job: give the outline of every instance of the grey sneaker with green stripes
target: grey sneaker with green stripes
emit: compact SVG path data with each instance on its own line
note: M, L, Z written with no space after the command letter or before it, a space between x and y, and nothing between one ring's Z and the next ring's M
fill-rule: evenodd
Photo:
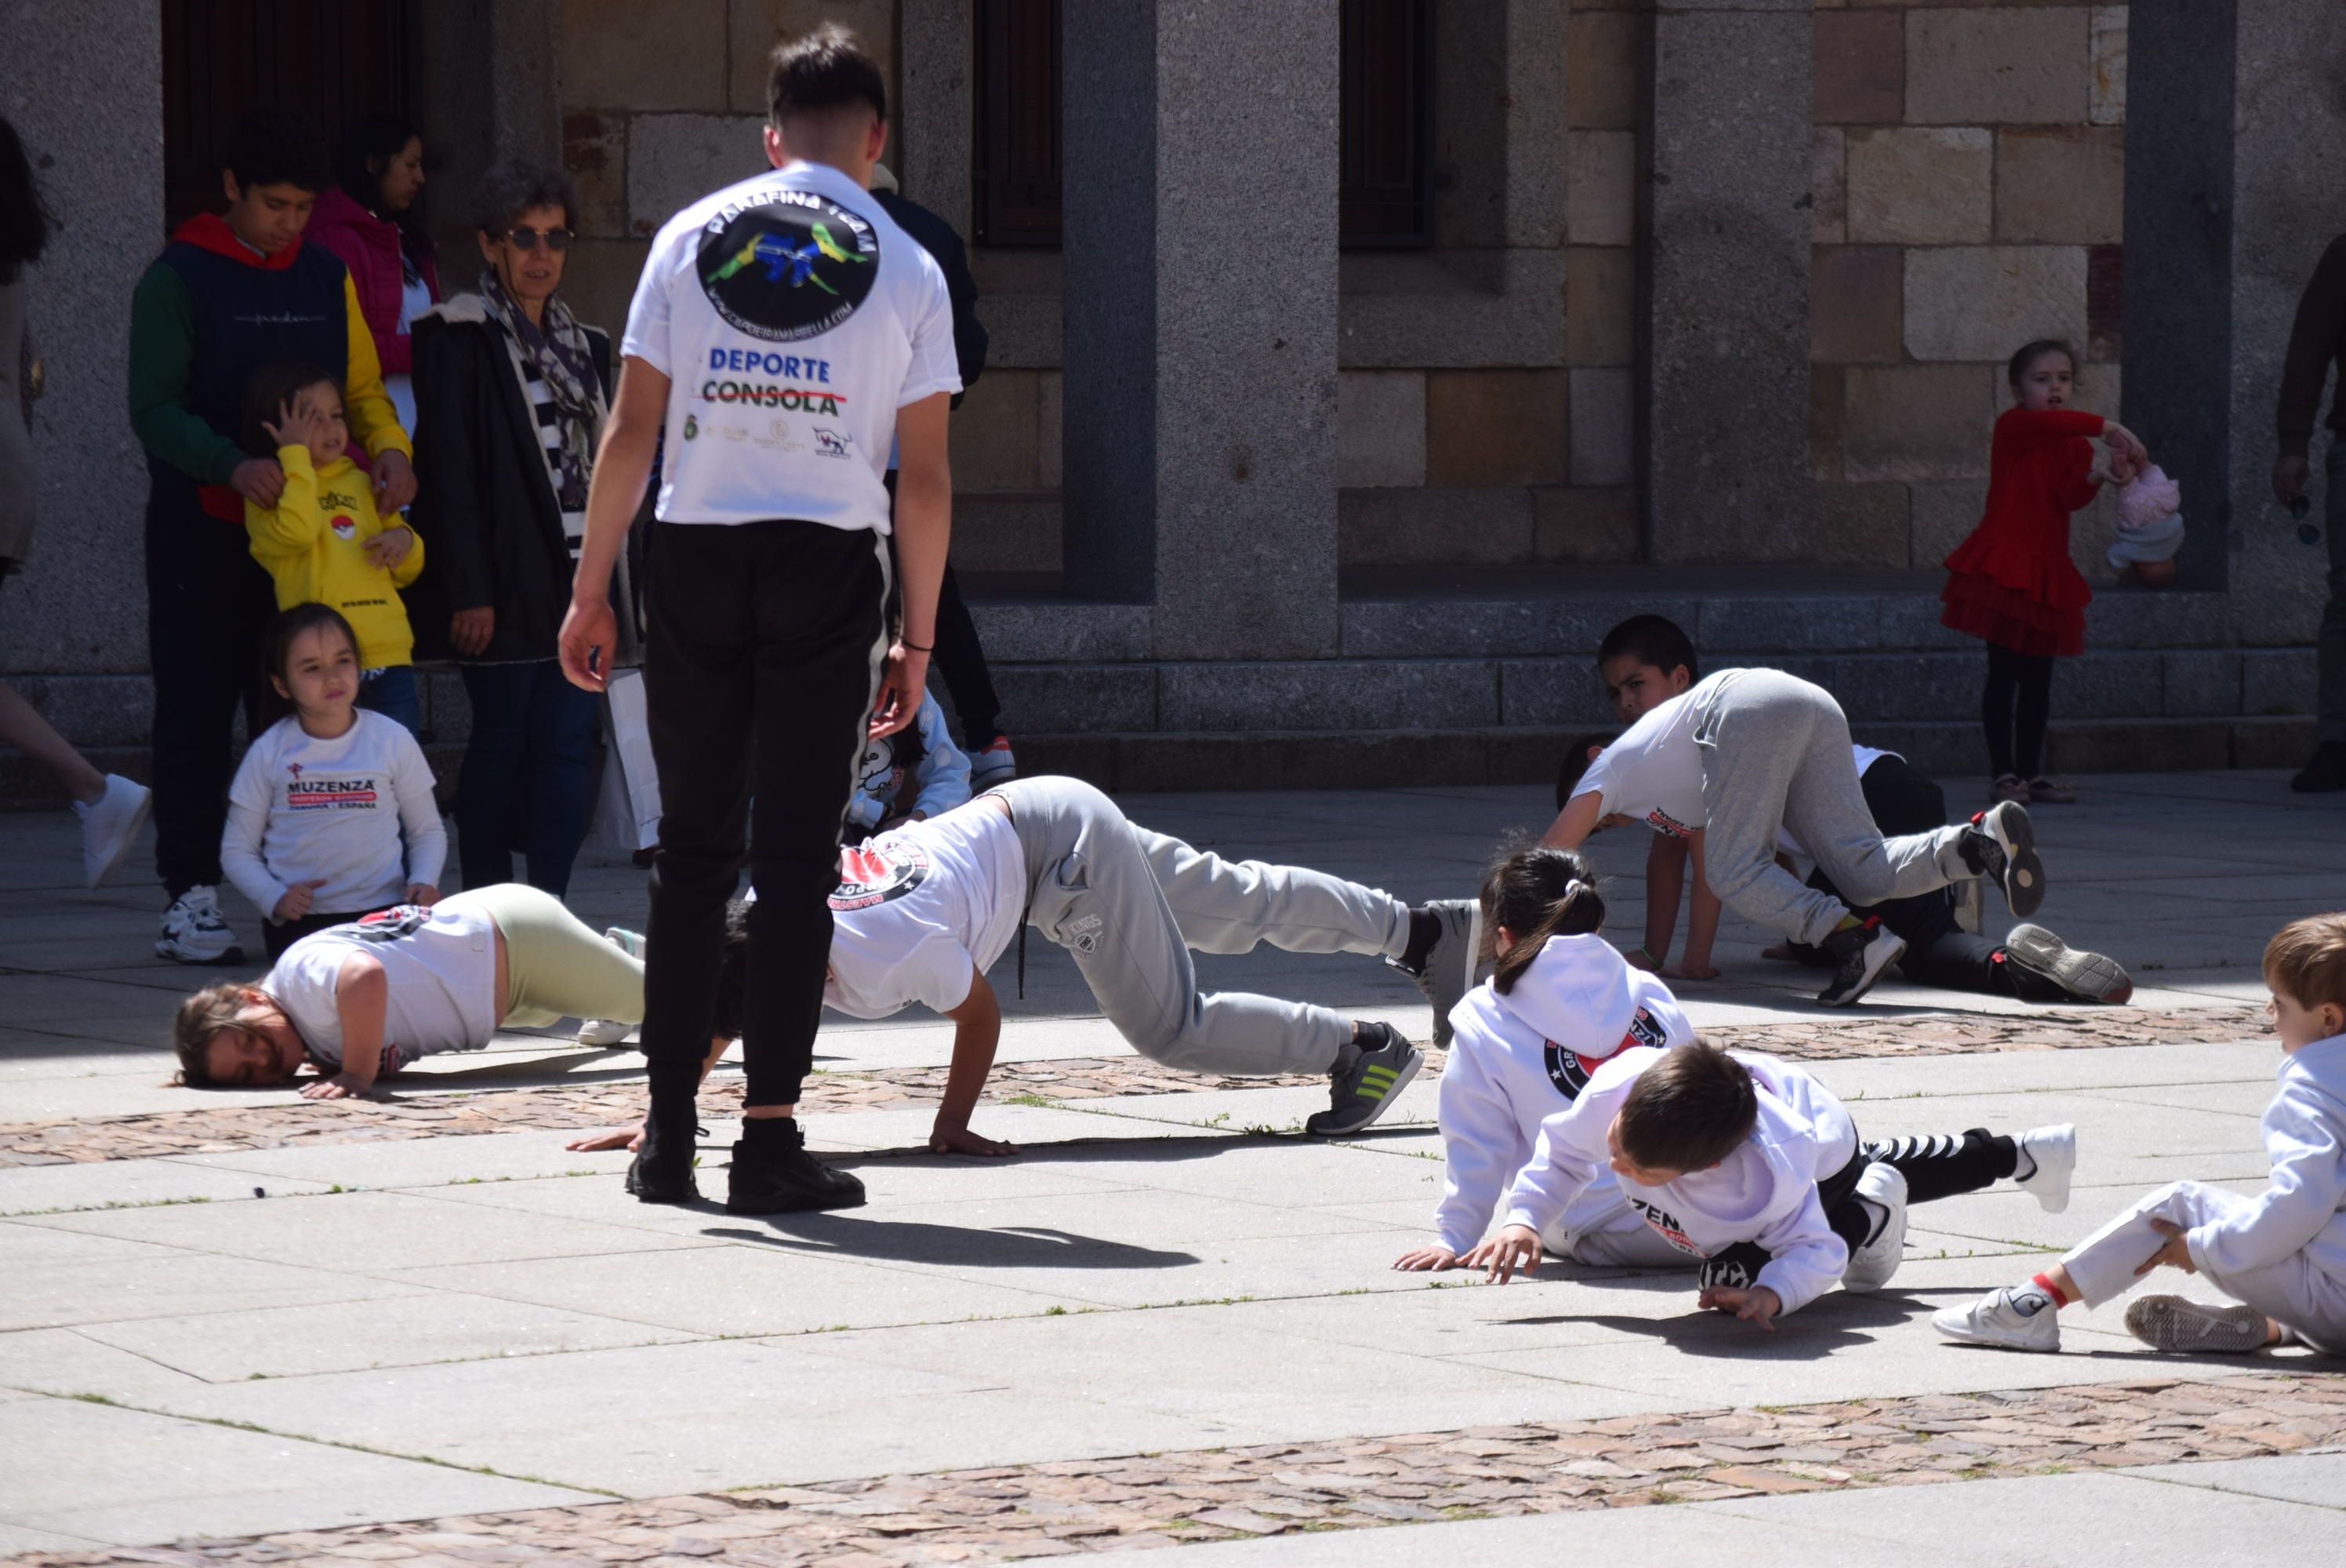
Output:
M1331 1109L1309 1117L1304 1129L1314 1136L1335 1136L1361 1131L1377 1120L1413 1079L1423 1061L1423 1054L1389 1023L1362 1023L1352 1060L1331 1072Z

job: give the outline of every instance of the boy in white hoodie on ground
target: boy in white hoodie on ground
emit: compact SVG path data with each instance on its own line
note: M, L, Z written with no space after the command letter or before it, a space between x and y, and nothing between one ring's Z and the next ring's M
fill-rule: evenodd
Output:
M1862 1145L1846 1107L1802 1066L1756 1053L1729 1053L1700 1040L1674 1051L1642 1047L1620 1052L1598 1068L1571 1106L1545 1122L1534 1157L1513 1184L1504 1229L1463 1259L1500 1283L1540 1260L1543 1233L1609 1169L1632 1209L1668 1244L1701 1260L1699 1303L1772 1329L1772 1319L1799 1309L1838 1282L1853 1290L1880 1289L1901 1264L1907 1207L2013 1178L2051 1211L2066 1207L2075 1157L2074 1128L2063 1125L2002 1138L1977 1128L1956 1138L1902 1139L1891 1145Z
M2271 1013L2284 1054L2278 1071L2279 1091L2261 1119L2271 1167L2269 1187L2254 1198L2189 1181L2172 1183L2137 1202L2044 1273L1933 1317L1933 1326L1950 1339L2007 1349L2052 1352L2061 1348L2057 1309L2078 1300L2094 1307L2122 1295L2159 1266L2198 1274L2238 1304L2213 1306L2170 1295L2147 1296L2129 1306L2125 1325L2137 1338L2162 1351L2246 1353L2294 1339L2330 1355L2346 1355L2346 912L2295 921L2272 938L2262 959Z
M1500 1200L1532 1156L1545 1118L1569 1106L1604 1061L1631 1046L1684 1046L1695 1032L1661 979L1633 968L1599 933L1606 910L1593 871L1578 852L1535 847L1509 855L1489 872L1481 892L1481 928L1494 932L1495 971L1451 1011L1451 1053L1440 1081L1437 1111L1445 1153L1445 1193L1436 1215L1436 1241L1397 1258L1393 1268L1406 1271L1449 1269L1481 1239ZM1592 1184L1542 1237L1548 1250L1585 1264L1673 1267L1687 1260L1643 1223L1607 1175Z

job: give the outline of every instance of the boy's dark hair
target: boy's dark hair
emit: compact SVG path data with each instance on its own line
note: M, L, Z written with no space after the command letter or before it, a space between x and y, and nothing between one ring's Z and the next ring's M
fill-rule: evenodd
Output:
M2269 983L2302 1008L2316 1009L2330 1003L2346 1007L2346 912L2331 912L2307 917L2290 923L2271 939L2263 954L2262 968Z
M1698 657L1690 638L1677 624L1659 615L1647 614L1631 616L1612 627L1605 636L1596 657L1600 667L1626 655L1661 670L1666 675L1680 666L1687 669L1690 681L1699 678Z
M277 423L281 408L302 392L320 384L333 386L339 397L342 388L334 376L319 366L293 361L271 361L254 372L245 386L240 425L240 443L250 456L270 457L278 451L278 443L264 427L264 423Z
M2007 383L2016 389L2021 383L2022 379L2038 359L2051 353L2060 353L2068 359L2074 374L2080 365L2076 351L2066 341L2056 339L2039 339L2025 344L2012 356L2007 364Z
M1592 864L1577 851L1533 845L1504 853L1486 873L1480 894L1486 933L1504 926L1515 938L1515 945L1496 961L1493 982L1497 992L1505 995L1544 949L1549 936L1596 932L1604 922L1606 908Z
M823 115L861 104L868 105L876 119L887 118L887 94L883 73L853 32L832 24L824 24L804 36L778 45L771 55L768 90L770 124L780 130L790 118L811 115Z
M1560 812L1568 805L1592 760L1592 749L1601 749L1610 745L1616 736L1600 732L1593 732L1573 738L1567 741L1559 767L1556 789L1556 808Z
M710 1022L711 1036L740 1040L744 1033L746 977L749 952L748 916L752 904L738 899L728 905Z
M478 230L493 239L505 233L525 214L537 208L556 207L564 212L564 227L576 229L578 199L575 184L564 170L515 159L498 160L482 174L476 185L474 203Z
M350 623L339 611L330 606L311 602L294 606L280 614L271 622L267 632L267 671L280 680L284 680L291 645L300 635L321 628L339 630L355 654L361 646Z
M48 211L19 135L8 120L0 117L0 283L13 282L21 268L36 260L46 246L54 219Z
M1649 1170L1696 1171L1716 1166L1749 1135L1757 1117L1756 1088L1748 1067L1704 1038L1692 1044L1666 1052L1637 1076L1618 1111L1617 1134L1622 1154L1633 1164Z
M324 191L332 181L332 164L325 141L314 123L299 110L282 107L261 107L247 111L229 132L222 162L242 190L283 183L313 194Z

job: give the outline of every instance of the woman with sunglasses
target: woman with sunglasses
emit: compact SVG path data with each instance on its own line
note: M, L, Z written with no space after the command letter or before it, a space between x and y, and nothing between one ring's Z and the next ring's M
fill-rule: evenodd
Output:
M527 883L561 897L586 829L596 697L566 681L556 659L556 636L567 604L597 442L606 415L612 365L608 335L576 320L558 294L578 208L571 181L557 170L505 163L483 175L477 239L484 265L475 287L418 319L413 332L422 483L416 514L434 543L429 602L445 612L446 639L459 661L474 718L455 804L464 886L475 887L515 881L514 852L525 855ZM426 620L419 606L418 635L437 632Z

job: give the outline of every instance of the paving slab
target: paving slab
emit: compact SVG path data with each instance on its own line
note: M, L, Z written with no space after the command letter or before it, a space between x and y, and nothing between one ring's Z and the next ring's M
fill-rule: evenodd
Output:
M526 1481L472 1473L448 1467L74 1400L45 1400L0 1405L0 1447L11 1454L9 1485L0 1495L0 1523L108 1543L136 1544L202 1534L219 1535L323 1527L362 1520L546 1507L591 1501L591 1494Z
M279 1197L327 1192L331 1183L272 1176L261 1176L167 1160L129 1160L73 1165L0 1168L0 1215L23 1217L66 1211L135 1207L164 1204L250 1201L267 1192Z
M2248 1461L2233 1461L2146 1467L2124 1472L2131 1476L2346 1512L2346 1452L2330 1451L2296 1454Z

